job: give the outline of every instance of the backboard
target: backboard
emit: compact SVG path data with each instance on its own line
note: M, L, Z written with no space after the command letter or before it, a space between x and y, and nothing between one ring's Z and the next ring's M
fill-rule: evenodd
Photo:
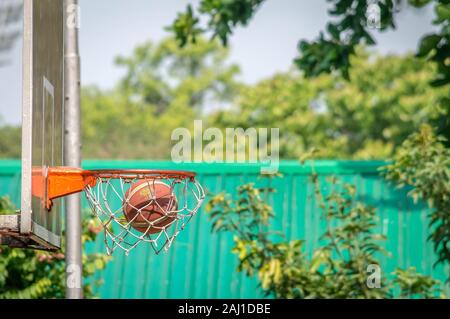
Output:
M46 179L48 167L63 165L64 115L63 75L64 69L64 11L63 0L24 0L23 62L22 141L22 173L21 196L20 225L20 234L28 236L39 248L50 249L59 248L61 243L61 201L56 199L51 208L47 209L44 201L46 189Z

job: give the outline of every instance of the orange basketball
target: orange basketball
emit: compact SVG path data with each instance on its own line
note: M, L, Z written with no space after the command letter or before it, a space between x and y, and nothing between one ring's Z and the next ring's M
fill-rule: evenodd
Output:
M133 228L142 233L149 234L154 234L162 231L162 228L172 223L175 219L177 214L172 211L177 210L177 203L176 198L171 189L168 185L162 182L154 180L142 180L131 185L125 194L124 201L124 213L126 220L130 223ZM149 223L159 220L152 225Z

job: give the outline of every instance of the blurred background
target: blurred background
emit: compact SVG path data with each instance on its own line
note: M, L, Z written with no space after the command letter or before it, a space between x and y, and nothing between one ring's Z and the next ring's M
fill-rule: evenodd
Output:
M170 26L179 11L184 10L189 1L151 1L135 0L131 2L98 0L81 2L80 46L82 61L83 105L83 158L168 159L169 135L174 127L192 127L192 119L204 115L214 127L232 124L237 127L248 122L249 116L259 108L267 110L277 109L280 114L275 118L266 113L273 121L268 124L262 116L251 120L260 126L282 127L284 137L292 142L292 147L283 143L283 158L295 158L309 147L324 143L333 144L322 148L333 152L329 157L352 158L384 158L430 113L434 103L415 104L414 108L400 107L394 110L391 100L398 101L405 91L402 87L396 88L396 97L384 97L372 111L382 113L389 109L390 114L382 114L383 121L367 119L367 123L362 123L351 109L356 105L361 114L371 107L373 91L359 87L364 77L371 78L371 71L384 67L388 72L385 80L370 79L380 88L400 74L404 75L405 85L410 78L427 84L427 68L418 66L411 59L423 35L433 30L433 6L422 9L406 7L398 13L395 30L373 33L378 45L369 49L361 49L355 84L347 84L347 90L329 87L336 80L326 77L305 83L297 73L292 61L298 56L297 43L299 39L313 40L330 19L327 1L269 1L262 6L248 27L238 27L230 38L228 49L205 41L192 53L178 48L165 27ZM21 43L19 34L8 49L3 51L0 85L2 100L0 107L2 134L9 137L1 140L1 156L5 158L18 158L20 154L20 130L16 129L21 123ZM210 115L214 111L227 109L233 104L246 110L234 123L224 123L232 114ZM296 123L295 127L278 122L294 109L301 113L302 122ZM194 76L186 73L188 66L182 57L189 54L198 61L197 70L193 70ZM433 101L437 94L430 89L426 94L415 92L406 103L414 103L414 95ZM183 100L194 91L198 95L181 114L177 108L186 106ZM254 98L255 93L263 93L266 88L273 85L275 90L271 97ZM341 104L357 92L364 104L352 100L353 106ZM7 27L11 32L21 30L20 20ZM127 119L119 131L113 119L122 119L124 114ZM351 131L359 136L352 146L347 140ZM146 144L146 149L129 145L128 140L133 140L135 145ZM283 101L279 101L282 88L287 91ZM334 138L334 129L340 137ZM392 130L391 125L401 126ZM146 56L139 55L146 50Z
M167 255L155 257L143 248L127 259L123 255L108 259L94 256L104 249L95 229L88 227L87 253L91 256L87 278L92 294L107 298L198 297L317 297L413 297L444 296L450 249L448 142L436 136L449 137L449 32L450 8L447 1L379 1L381 27L370 28L367 7L374 1L260 0L230 1L80 0L80 41L82 88L82 153L85 167L178 167L170 163L171 133L177 127L193 128L194 119L202 119L207 127L280 128L280 176L269 182L258 179L258 165L216 166L206 170L207 164L199 163L188 167L198 172L209 193L207 207L178 239L178 243ZM1 191L11 199L3 207L14 207L19 201L21 138L21 19L20 0L1 1L0 22L0 156ZM343 283L355 274L360 274L354 284L364 281L365 271L335 257L337 246L327 246L327 220L340 225L357 221L330 212L349 196L353 200L342 210L366 216L375 225L346 235L362 238L373 231L385 237L381 246L389 251L390 256L379 257L381 252L370 245L382 238L367 239L367 254L353 253L355 248L343 240L341 250L350 250L350 261L361 260L366 264L376 256L391 281L384 290L361 289L361 295L339 295L337 291L358 290ZM250 212L244 217L285 234L283 239L273 241L288 246L252 247L252 239L264 235L243 224L245 236L227 223L226 212L236 212L243 197L249 204L268 203L273 215L262 221ZM36 278L19 286L0 280L0 294L14 289L20 291L35 283ZM329 286L320 280L332 278L337 282L338 274L343 274L342 285ZM257 200L249 195L257 189L268 196ZM218 218L228 227L211 230ZM305 272L320 273L307 283ZM285 251L303 251L305 255L294 253L291 261ZM305 241L303 248L294 245L299 238ZM222 197L238 205L225 206ZM44 258L30 253L21 258ZM220 212L212 218L206 213L216 210ZM327 267L343 271L327 273ZM60 262L46 258L47 265ZM367 209L360 211L357 204L364 204ZM390 163L386 174L379 171ZM50 291L47 295L31 294L25 296L52 296ZM347 183L356 189L348 193ZM254 182L249 190L241 187Z

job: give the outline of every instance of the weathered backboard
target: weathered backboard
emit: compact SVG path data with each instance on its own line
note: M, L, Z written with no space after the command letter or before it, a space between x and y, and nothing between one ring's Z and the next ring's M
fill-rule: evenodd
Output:
M51 210L45 208L46 173L49 166L63 166L64 114L63 76L64 66L64 11L63 0L24 0L23 65L23 95L22 144L22 177L20 223L20 234L29 236L38 247L51 249L60 247L61 239L61 200L55 200Z

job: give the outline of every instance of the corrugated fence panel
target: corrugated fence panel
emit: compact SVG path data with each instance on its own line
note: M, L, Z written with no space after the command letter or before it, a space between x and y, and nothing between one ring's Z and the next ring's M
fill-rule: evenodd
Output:
M151 249L143 245L139 246L127 256L116 251L106 270L96 274L96 279L103 279L104 284L96 290L101 298L257 298L262 296L256 278L247 278L244 273L236 273L237 259L231 252L233 240L230 234L213 234L210 230L211 225L205 212L201 211L181 234L168 252L156 256ZM384 246L391 252L392 257L381 257L384 273L392 272L396 267L414 266L421 272L442 280L446 278L443 267L432 268L435 257L431 243L427 241L427 208L423 205L415 204L406 196L407 190L397 190L379 175L378 169L385 162L325 161L315 161L315 171L319 173L322 190L325 194L331 190L325 179L333 175L356 186L358 199L377 208L379 220L378 231L389 237ZM278 190L268 199L277 213L272 228L281 232L289 239L305 239L308 254L320 245L319 238L324 228L324 221L320 214L309 179L311 171L310 166L291 161L282 161L279 168L284 177L265 182L259 179L260 166L256 164L175 164L167 162L118 161L84 161L84 167L88 169L123 168L141 168L180 169L197 171L199 179L209 195L225 192L235 195L237 186L250 182L269 183ZM20 201L20 161L0 161L0 194L8 194L18 206ZM91 252L105 252L101 235L99 240L87 248ZM88 206L83 198L83 208Z

